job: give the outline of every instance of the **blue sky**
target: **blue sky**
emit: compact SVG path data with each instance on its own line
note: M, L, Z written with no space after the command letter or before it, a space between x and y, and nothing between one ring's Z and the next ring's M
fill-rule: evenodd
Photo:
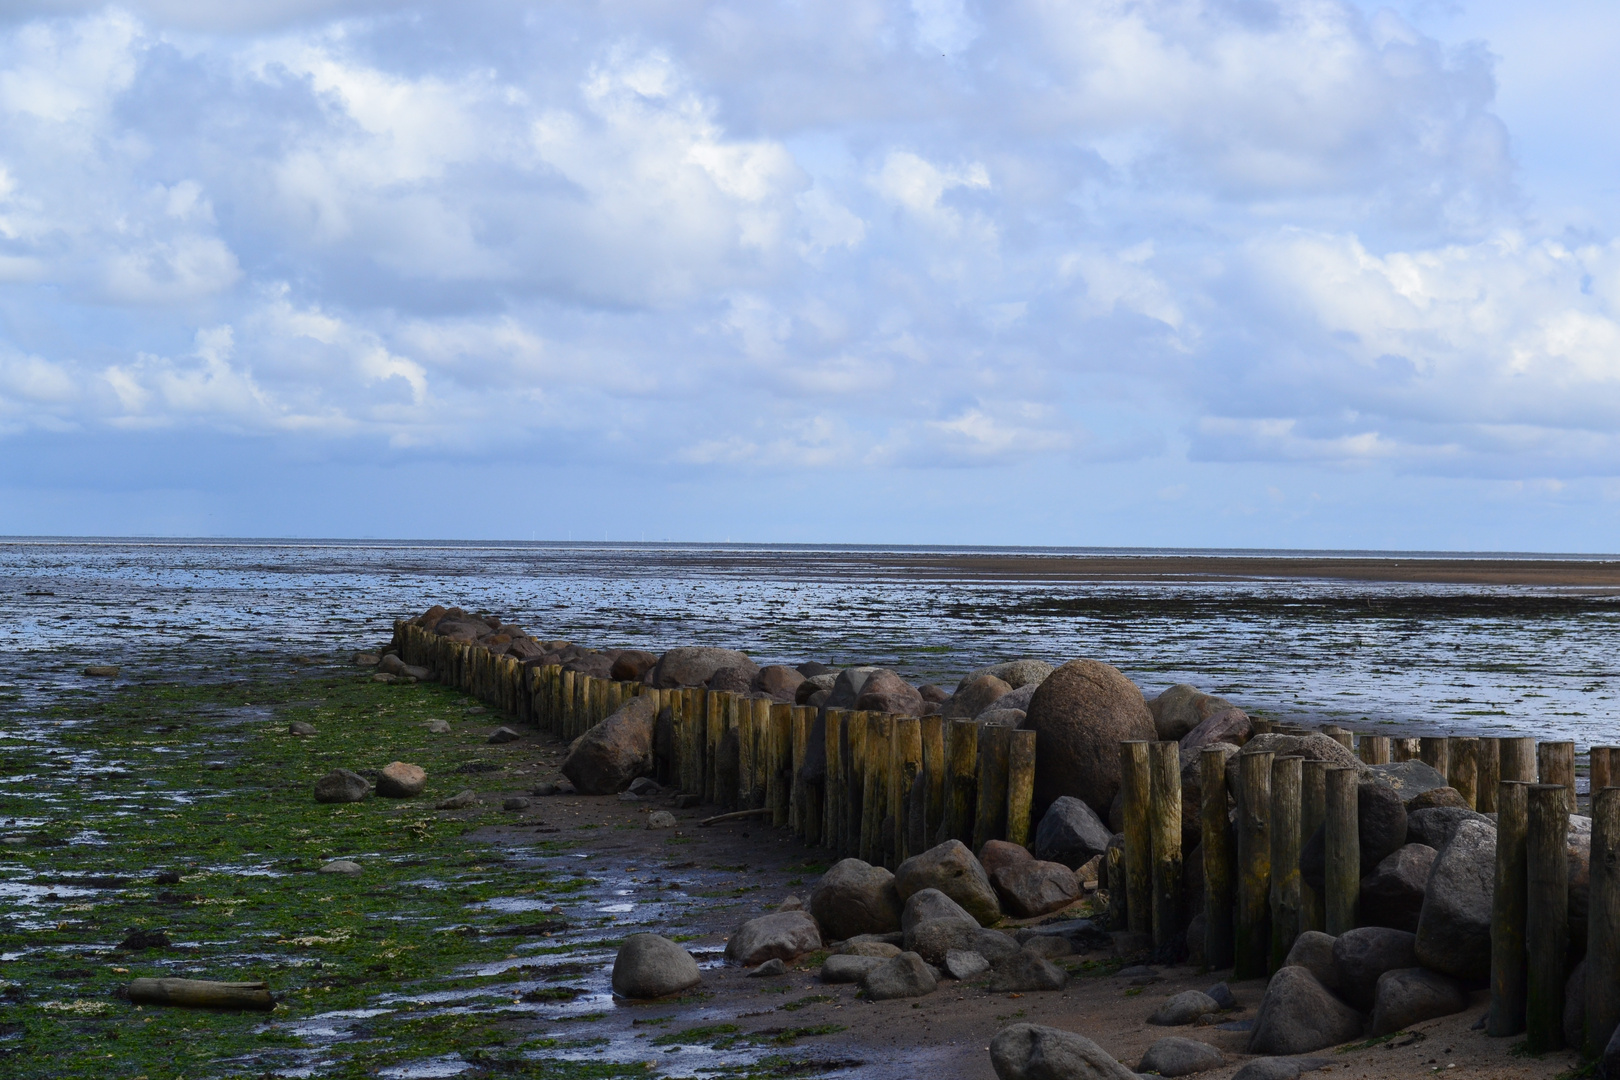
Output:
M541 4L272 0L250 5L159 0L113 7L35 0L0 14L0 532L652 539L1614 551L1620 516L1620 122L1620 17L1613 5L1229 0L778 2Z

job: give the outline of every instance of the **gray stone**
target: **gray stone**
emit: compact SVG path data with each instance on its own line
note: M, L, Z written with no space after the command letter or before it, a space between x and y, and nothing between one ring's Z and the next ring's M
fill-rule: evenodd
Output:
M846 668L837 673L825 704L829 708L853 708L855 703L866 683L876 672L888 670L870 665L857 667Z
M1022 945L1037 937L1047 936L1060 937L1067 941L1072 952L1081 953L1110 947L1112 940L1109 933L1091 919L1071 919L1058 922L1048 922L1037 926L1021 928L1014 937Z
M1406 844L1378 864L1373 873L1363 878L1360 887L1359 912L1362 923L1416 932L1429 874L1438 851L1424 844Z
M1437 855L1428 880L1417 929L1415 948L1417 962L1433 970L1467 980L1487 978L1490 970L1490 931L1494 886L1496 829L1489 821L1468 820L1461 822L1451 840ZM1440 810L1421 813L1444 813Z
M1059 990L1068 984L1069 976L1065 970L1040 957L1019 949L1011 955L993 959L991 963L991 977L987 988L992 992L1030 992Z
M642 776L632 781L627 789L627 793L636 795L643 798L656 797L663 789L653 778Z
M83 670L84 676L108 678L116 677L120 671L119 665L95 664L86 666Z
M455 794L439 801L434 804L434 810L452 810L465 809L477 805L478 801L475 791L469 789L465 789Z
M679 647L664 652L652 670L649 684L661 689L703 686L720 668L733 668L745 671L750 679L758 674L758 666L742 652L712 647Z
M1358 927L1338 936L1334 941L1333 956L1339 979L1337 990L1350 1004L1362 1009L1371 1009L1378 979L1387 971L1414 966L1417 962L1415 947L1416 937L1413 933L1385 927Z
M902 910L901 923L902 931L909 934L913 928L925 922L944 920L963 922L978 926L978 921L952 899L936 889L924 889L908 897Z
M1074 871L1059 863L1034 859L1021 845L992 840L987 842L980 858L996 894L1004 908L1016 918L1033 918L1066 908L1080 898L1081 890Z
M946 953L942 967L952 977L959 980L972 979L989 970L990 962L979 953L966 950L952 949Z
M376 784L376 795L389 798L411 798L421 793L425 786L427 774L420 766L399 761L389 763L380 771Z
M1285 965L1300 966L1310 970L1320 983L1330 990L1337 991L1340 983L1339 974L1334 955L1335 937L1319 931L1305 931L1298 936L1284 961Z
M1179 741L1215 713L1236 708L1232 703L1201 691L1188 684L1176 684L1146 703L1154 719L1158 740Z
M1089 660L1075 660L1065 664L1042 681L1030 702L1023 728L1037 732L1040 750L1037 754L1034 799L1037 808L1044 808L1063 795L1079 798L1098 812L1110 806L1120 786L1119 742L1130 740L1152 740L1156 735L1151 714L1138 688L1115 667Z
M1184 762L1189 756L1196 760L1203 749L1223 744L1239 747L1248 740L1252 731L1252 722L1244 711L1234 706L1214 712L1180 739L1179 748Z
M1378 980L1368 1035L1375 1037L1395 1032L1419 1022L1460 1012L1467 1007L1467 994L1456 979L1419 967L1388 970Z
M754 978L779 976L787 974L788 968L782 959L774 958L759 965L746 973L746 977Z
M363 777L347 769L338 768L332 770L320 778L314 785L314 800L319 803L346 803L359 802L371 794L371 784Z
M1444 849L1464 821L1479 821L1495 827L1489 818L1465 807L1431 807L1408 813L1407 843L1423 844L1438 851Z
M637 696L631 698L610 716L591 728L574 741L560 769L582 795L614 794L626 789L633 780L654 770L653 743L657 717L655 700L650 696Z
M953 900L982 925L992 925L1000 919L1000 906L995 892L983 868L970 850L954 838L901 862L895 873L895 887L902 902L922 890L937 889Z
M1019 952L1019 946L1013 938L993 930L979 928L970 922L952 918L923 921L914 925L905 935L904 944L906 949L917 953L930 963L940 965L951 950L975 951L992 961Z
M1012 711L1027 712L1028 705L1038 687L1038 683L1031 683L1010 690L987 708L981 711L975 719L982 723L988 722L987 718L995 711Z
M1371 766L1370 771L1388 784L1396 792L1403 804L1425 791L1447 786L1447 778L1435 768L1417 759L1411 759L1407 761Z
M1112 835L1091 807L1081 800L1067 795L1055 800L1042 816L1035 832L1034 854L1037 859L1060 863L1072 869L1077 869L1094 857L1104 854Z
M1160 1026L1181 1026L1194 1023L1201 1016L1220 1011L1220 1005L1207 994L1194 990L1189 990L1174 995L1163 1002L1148 1019L1148 1023Z
M667 829L676 828L678 821L672 812L661 810L651 812L648 816L647 829Z
M1406 807L1410 816L1420 810L1440 807L1472 809L1460 793L1450 785L1426 790L1407 800Z
M916 953L903 952L898 956L880 962L860 980L861 992L867 999L876 1001L923 996L933 992L937 987L937 979L932 968Z
M1303 967L1282 967L1273 975L1263 997L1249 1044L1249 1053L1277 1055L1305 1054L1337 1045L1358 1037L1362 1030L1362 1017L1348 1005L1340 1001Z
M636 999L656 998L688 989L701 983L701 973L695 959L678 944L654 934L642 933L630 935L626 938L615 959L611 979L613 993L622 997Z
M725 956L728 961L752 968L772 958L790 960L821 947L820 928L810 913L802 911L788 911L770 914L749 920L734 930L728 941Z
M1136 1080L1136 1075L1091 1040L1081 1035L1048 1026L1020 1023L1004 1028L995 1035L990 1044L991 1063L999 1080Z
M820 980L825 983L856 983L871 970L881 965L889 958L876 956L835 954L827 957L820 971Z
M941 705L941 713L947 721L953 719L975 719L982 713L995 707L995 703L1011 692L1012 688L1004 681L993 676L980 676L959 684L956 692Z
M1370 769L1351 751L1331 737L1321 732L1310 732L1300 735L1272 732L1255 736L1243 745L1240 754L1271 752L1277 757L1299 756L1309 760L1324 761L1331 767L1348 767L1357 769L1359 777L1370 778ZM1237 790L1235 783L1237 762L1234 756L1228 762L1229 790Z
M873 866L859 859L847 858L836 863L823 874L809 896L809 909L830 939L839 940L870 933L886 933L901 929L901 902L895 887L894 875L885 868Z
M839 954L881 958L886 959L897 955L903 950L900 945L878 939L869 935L863 935L858 938L844 941L835 952Z
M923 701L917 690L897 674L885 669L873 673L864 683L855 703L855 709L907 716L921 716Z
M512 797L504 800L502 808L507 811L521 811L526 810L530 807L531 803L528 798L520 797Z
M313 736L317 734L316 729L311 725L305 722L299 721L292 721L288 727L288 734L303 737Z
M974 721L981 726L1017 729L1022 727L1027 715L1025 711L1017 709L1005 709L998 706L982 711Z
M422 728L432 734L447 734L451 732L451 727L449 723L442 719L433 719L423 723Z
M1238 1004L1227 983L1221 982L1213 986L1206 993L1223 1011L1237 1008Z
M362 872L362 867L356 862L349 860L334 860L321 866L317 872L325 874L354 875Z
M1067 938L1053 935L1033 936L1019 946L1022 950L1049 960L1071 955L1075 952Z
M1218 1068L1225 1064L1224 1055L1215 1047L1201 1041L1180 1037L1166 1037L1155 1041L1141 1060L1139 1072L1154 1073L1164 1077L1179 1077Z
M520 733L510 727L502 726L496 729L485 741L491 744L502 744L520 740L522 737Z
M1303 1073L1320 1069L1333 1063L1333 1059L1322 1057L1263 1057L1247 1063L1232 1076L1231 1080L1294 1080Z

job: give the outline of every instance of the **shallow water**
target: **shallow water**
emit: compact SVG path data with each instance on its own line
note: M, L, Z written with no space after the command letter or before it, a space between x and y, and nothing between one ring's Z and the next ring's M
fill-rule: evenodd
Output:
M499 614L541 636L653 649L694 642L741 647L762 662L878 663L948 687L974 666L1018 656L1101 659L1120 667L1151 695L1174 682L1193 682L1272 718L1390 724L1389 731L1523 733L1587 743L1613 743L1620 714L1620 667L1615 659L1620 610L1613 599L1560 588L1400 584L1315 580L1061 582L894 568L879 549L791 547L224 541L38 541L0 542L0 695L29 700L78 683L85 663L108 662L149 670L212 650L226 678L234 655L375 647L389 636L392 620L441 602Z

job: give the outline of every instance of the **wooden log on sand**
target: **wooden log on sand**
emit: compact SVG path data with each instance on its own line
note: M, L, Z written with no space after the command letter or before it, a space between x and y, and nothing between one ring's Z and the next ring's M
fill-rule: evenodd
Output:
M270 1011L275 1008L275 1002L265 982L224 982L178 978L136 978L129 984L127 992L130 1002L137 1004L243 1011Z

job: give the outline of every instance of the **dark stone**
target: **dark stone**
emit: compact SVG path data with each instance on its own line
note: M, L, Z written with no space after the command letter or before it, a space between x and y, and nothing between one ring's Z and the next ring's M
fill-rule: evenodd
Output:
M1249 1043L1248 1052L1258 1054L1305 1054L1337 1045L1358 1037L1362 1030L1362 1018L1354 1009L1340 1001L1303 967L1282 967L1273 975L1266 989Z
M705 683L706 689L712 692L723 692L741 695L750 693L754 673L742 668L734 667L723 667L716 670Z
M1467 980L1488 978L1490 969L1491 923L1494 889L1496 829L1489 821L1462 821L1448 844L1438 852L1429 876L1416 935L1416 961L1433 970ZM1413 815L1448 813L1442 808Z
M777 912L749 920L734 929L728 940L725 955L728 961L748 967L754 967L770 959L791 960L821 947L822 942L818 925L810 913L800 910Z
M1371 773L1391 786L1400 798L1403 804L1424 791L1447 786L1447 778L1431 766L1417 759L1408 761L1370 766Z
M943 704L942 715L948 719L973 719L1011 692L1012 688L1005 682L993 676L982 676L965 684Z
M755 692L770 695L774 700L785 703L795 702L797 689L806 681L804 675L792 668L780 665L769 665L762 668L753 680L751 689Z
M881 670L872 674L863 685L855 703L855 709L908 716L921 716L923 702L921 696L907 681L891 671Z
M613 993L623 997L637 999L655 998L682 991L701 983L701 972L694 958L679 945L656 934L633 934L626 938L615 959L611 979Z
M1409 816L1421 810L1435 808L1450 808L1471 809L1459 791L1449 786L1444 786L1426 790L1407 800L1406 805Z
M614 794L627 788L633 779L654 771L653 742L657 718L653 696L637 696L629 699L614 713L576 739L560 769L580 794L591 795Z
M131 931L116 947L123 951L139 951L148 949L165 948L169 947L172 943L168 935L163 930L150 930L139 929Z
M1421 967L1388 970L1377 982L1375 1001L1368 1034L1373 1037L1394 1033L1418 1022L1454 1014L1467 1008L1467 994L1457 980Z
M611 663L610 676L613 680L639 682L656 665L658 658L653 653L640 650L618 650Z
M937 989L937 978L928 964L915 953L903 952L896 957L883 961L866 973L860 981L862 995L871 1000L878 1001L909 997L925 996Z
M1394 928L1415 934L1430 871L1437 853L1435 849L1422 844L1407 844L1381 861L1373 873L1363 878L1360 887L1359 911L1362 924Z
M833 865L816 884L809 897L809 910L832 940L842 940L862 934L879 934L901 929L901 902L895 887L893 874L885 868L872 866L858 859L848 858Z
M349 803L361 801L371 794L371 784L363 777L349 770L340 768L331 770L317 781L314 787L314 800L319 803Z
M1019 950L1011 954L992 961L988 990L994 993L1048 991L1060 990L1069 982L1069 976L1066 971L1043 958L1025 950Z
M738 651L708 647L679 647L665 652L652 670L651 685L662 689L703 686L721 668L732 668L746 671L750 680L759 668L745 654Z
M1408 819L1407 842L1423 844L1439 851L1445 848L1464 821L1477 821L1492 824L1489 818L1465 807L1447 806L1424 809L1409 813Z
M1339 990L1340 978L1334 955L1335 937L1319 931L1305 931L1297 937L1284 962L1286 966L1300 966L1310 971L1322 985L1331 991Z
M1219 1049L1205 1042L1181 1037L1165 1037L1154 1042L1141 1060L1138 1068L1141 1073L1154 1073L1164 1077L1179 1077L1218 1068L1225 1064L1225 1058Z
M1236 708L1229 701L1206 693L1189 684L1178 684L1169 688L1147 703L1154 720L1158 739L1166 741L1179 741L1216 713Z
M1110 832L1090 807L1080 799L1064 796L1055 800L1041 818L1035 832L1034 853L1037 858L1062 864L1072 869L1077 869L1092 858L1105 853L1111 838Z
M829 674L835 674L835 670L823 664L813 661L808 661L797 665L796 670L807 679L820 675Z
M1137 1080L1136 1075L1091 1040L1081 1035L1047 1026L1019 1022L996 1033L990 1044L991 1063L999 1080Z
M1415 934L1385 927L1359 927L1338 936L1334 941L1333 958L1338 970L1339 982L1338 992L1351 1004L1363 1009L1370 1009L1373 1004L1378 980L1386 971L1416 966Z
M949 840L902 862L895 872L895 884L899 895L903 900L922 890L937 889L953 900L982 925L991 925L999 920L1001 913L996 894L982 867L969 849L958 840Z

